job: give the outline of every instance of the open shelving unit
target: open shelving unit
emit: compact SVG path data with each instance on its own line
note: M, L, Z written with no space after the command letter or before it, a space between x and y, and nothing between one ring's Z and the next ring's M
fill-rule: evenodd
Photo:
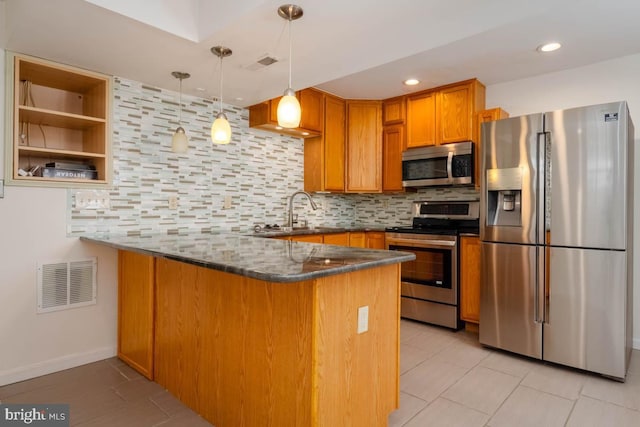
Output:
M111 181L111 150L110 129L112 80L109 76L24 55L9 52L7 60L9 81L7 85L10 101L7 124L13 123L9 132L12 144L7 144L7 182L17 185L60 186L64 187L107 186ZM57 163L55 169L45 167L52 163Z

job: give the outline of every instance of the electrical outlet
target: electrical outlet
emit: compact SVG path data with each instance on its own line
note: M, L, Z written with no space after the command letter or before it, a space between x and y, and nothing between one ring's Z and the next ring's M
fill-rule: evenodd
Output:
M85 191L77 191L75 194L75 209L108 209L110 206L110 197L108 192L103 190L89 190Z
M178 208L178 197L176 196L170 196L168 200L169 208L170 209L174 210Z
M357 333L360 334L368 331L368 321L369 307L367 306L363 306L358 308L358 316Z
M383 200L382 203L383 209L388 209L389 205L388 200Z

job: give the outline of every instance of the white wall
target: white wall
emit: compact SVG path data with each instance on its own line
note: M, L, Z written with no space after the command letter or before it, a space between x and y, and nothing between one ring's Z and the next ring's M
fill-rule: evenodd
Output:
M117 258L114 250L80 242L77 238L66 238L67 194L66 189L51 189L5 186L5 196L0 201L0 385L6 384L113 356L116 352L117 298ZM36 314L36 263L63 260L83 259L89 257L98 257L98 284L97 305L44 314ZM4 117L4 102L5 60L4 51L0 50L0 117ZM4 143L0 143L0 174L4 168ZM0 120L0 134L4 140L4 120Z
M634 348L640 349L640 149L638 145L640 138L640 54L637 54L587 66L510 82L487 86L486 103L488 108L500 106L513 116L600 103L627 100L635 127L635 186L634 274Z

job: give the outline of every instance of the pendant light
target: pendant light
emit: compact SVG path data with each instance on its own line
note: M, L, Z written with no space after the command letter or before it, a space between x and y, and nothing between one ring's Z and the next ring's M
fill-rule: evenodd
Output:
M227 118L223 110L222 92L223 86L223 77L222 58L232 55L232 50L222 46L216 46L211 48L211 52L220 58L220 92L219 96L220 104L220 110L211 126L211 139L214 144L228 144L231 139L231 129Z
M291 21L301 18L303 14L302 8L296 5L287 4L279 7L277 12L280 16L288 21L289 43L289 82L288 87L285 92L278 105L277 112L278 125L284 128L296 128L299 126L301 117L301 109L300 104L293 91L291 82L292 68L292 49L291 26Z
M176 129L172 138L172 151L176 153L185 153L188 148L188 138L184 130L181 125L182 99L182 81L190 77L190 73L175 71L171 72L172 76L180 80L179 110L179 115L178 128Z

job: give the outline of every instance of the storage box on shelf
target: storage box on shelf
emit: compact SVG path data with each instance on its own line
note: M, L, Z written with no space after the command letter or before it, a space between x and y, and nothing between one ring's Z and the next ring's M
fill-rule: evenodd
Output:
M282 128L278 126L277 115L277 108L281 97L275 98L249 107L249 127L290 135L297 137L306 138L318 136L322 133L324 124L323 115L323 107L324 103L323 92L317 90L313 88L308 88L295 93L301 105L301 117L300 126L294 129Z
M8 62L14 66L7 76L9 95L13 101L12 108L8 109L8 122L13 124L7 131L12 144L7 144L7 178L10 183L19 185L66 186L104 186L110 183L111 165L110 138L110 117L111 77L104 75L23 55L9 53Z

